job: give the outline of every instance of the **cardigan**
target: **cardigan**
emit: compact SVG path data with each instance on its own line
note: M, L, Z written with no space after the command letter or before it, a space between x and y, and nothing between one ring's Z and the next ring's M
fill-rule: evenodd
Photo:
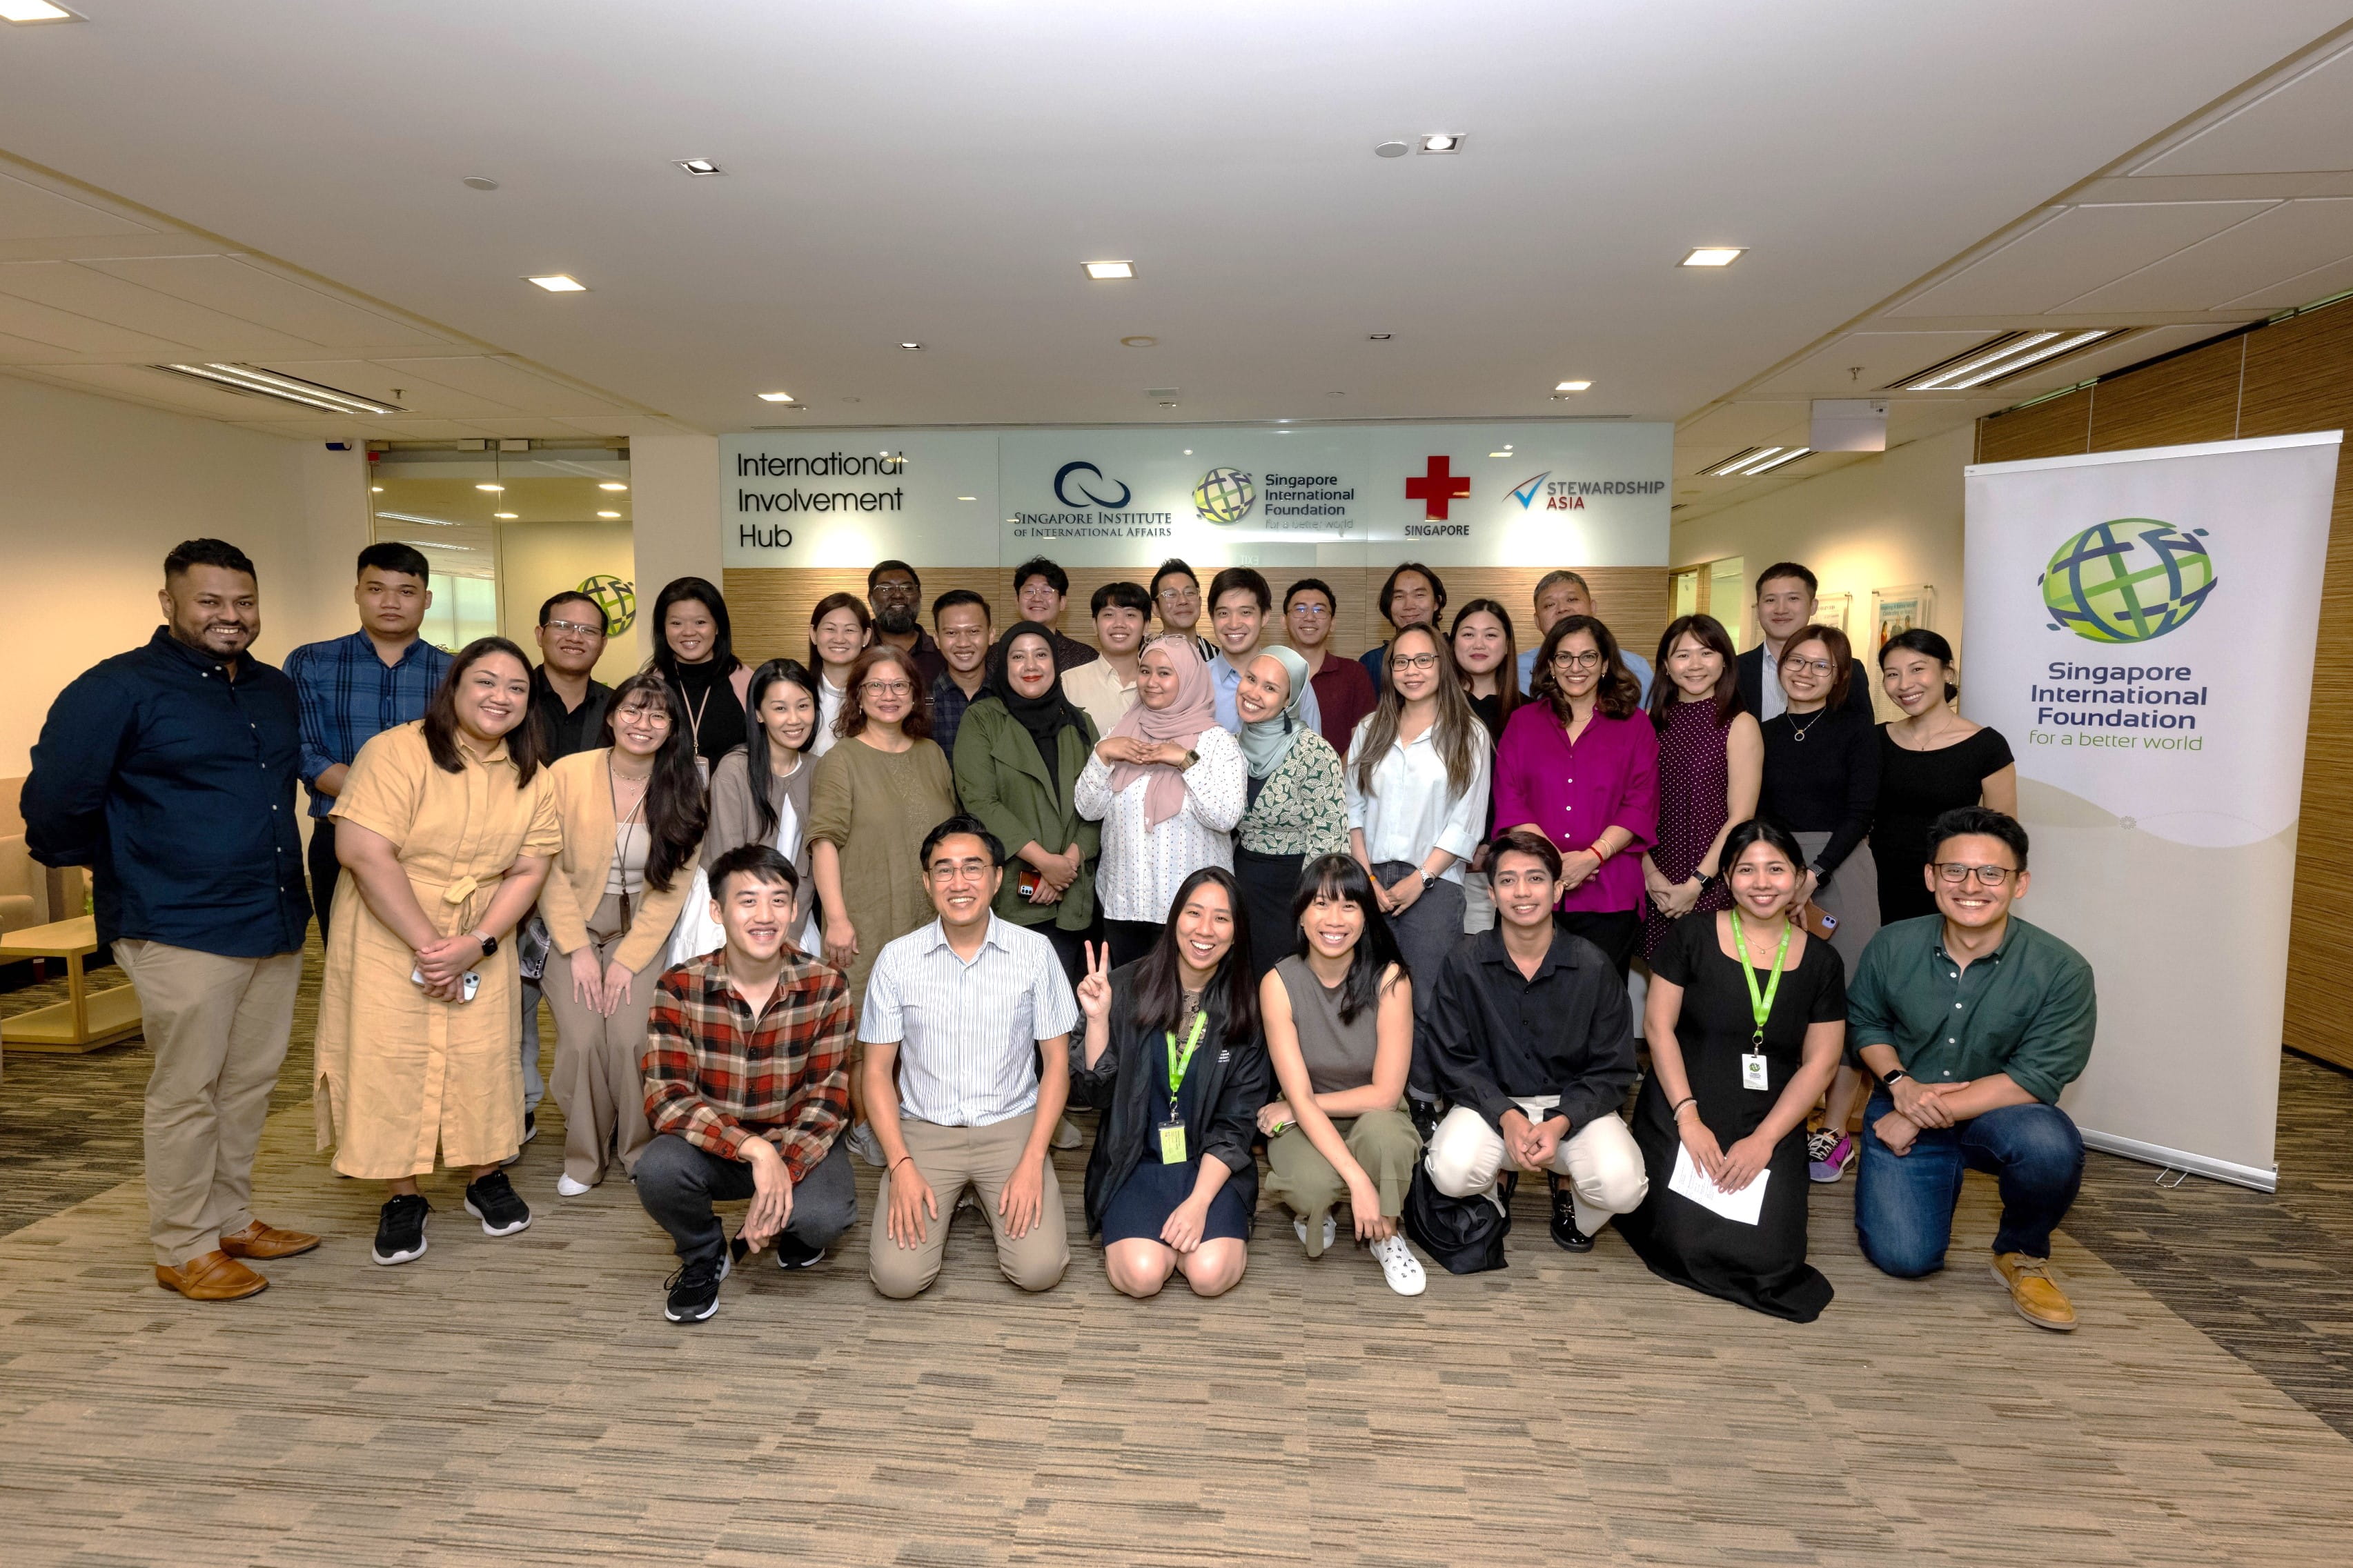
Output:
M608 748L598 748L561 759L549 768L564 840L541 894L539 906L556 951L569 955L590 942L586 921L603 899L616 847L617 825L613 809ZM613 959L631 973L645 969L668 941L692 883L693 856L671 873L670 888L663 889L647 884L642 897L633 900L631 925Z
M1095 917L1094 864L1100 859L1101 825L1079 816L1073 803L1074 786L1098 740L1091 718L1056 733L1059 780L1050 779L1034 739L992 692L971 702L959 723L953 765L956 792L965 808L997 837L1008 858L993 908L999 918L1022 926L1054 925L1066 931L1087 931ZM1080 845L1083 862L1081 874L1055 904L1035 904L1020 893L1018 848L1032 840L1057 856L1073 843Z
M701 850L701 868L707 873L714 861L732 849L754 842L774 843L773 834L761 835L752 796L746 748L738 746L721 758L713 770L711 783L708 827ZM799 880L799 900L806 908L814 898L807 829L811 812L811 793L818 759L813 752L799 753L799 764L789 777L770 780L770 805L780 810L788 805L794 816L797 844L791 859Z

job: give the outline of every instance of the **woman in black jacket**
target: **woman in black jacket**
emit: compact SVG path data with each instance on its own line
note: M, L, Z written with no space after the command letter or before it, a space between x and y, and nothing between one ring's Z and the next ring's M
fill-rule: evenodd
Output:
M1076 990L1086 1026L1071 1048L1071 1103L1104 1111L1084 1180L1088 1230L1102 1237L1109 1281L1125 1295L1148 1299L1179 1270L1196 1294L1211 1298L1230 1289L1241 1278L1259 1184L1251 1142L1258 1108L1268 1100L1268 1066L1250 978L1247 915L1235 878L1219 867L1198 869L1181 884L1158 939L1142 959L1113 971L1107 948L1088 947L1087 973Z

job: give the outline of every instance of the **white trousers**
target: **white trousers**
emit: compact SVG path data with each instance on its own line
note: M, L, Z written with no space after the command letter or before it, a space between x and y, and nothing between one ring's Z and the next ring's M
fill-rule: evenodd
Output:
M1643 1155L1624 1121L1613 1112L1577 1127L1557 1147L1548 1170L1567 1179L1577 1228L1589 1237L1615 1215L1634 1210L1647 1195L1648 1183ZM1498 1184L1507 1157L1504 1140L1475 1110L1457 1106L1441 1121L1430 1141L1426 1160L1431 1181L1440 1192L1457 1198L1486 1194ZM1531 1121L1541 1121L1557 1104L1557 1096L1514 1100Z

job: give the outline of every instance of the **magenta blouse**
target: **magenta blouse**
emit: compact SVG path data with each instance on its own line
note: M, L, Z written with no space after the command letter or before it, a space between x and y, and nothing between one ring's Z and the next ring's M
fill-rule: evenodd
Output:
M1496 831L1534 822L1564 851L1587 849L1609 826L1622 827L1633 836L1631 844L1606 860L1593 878L1564 896L1559 907L1566 911L1635 911L1643 900L1641 856L1656 841L1658 739L1650 717L1640 711L1623 720L1597 713L1573 747L1548 703L1534 700L1513 711L1499 744L1495 766L1494 801Z

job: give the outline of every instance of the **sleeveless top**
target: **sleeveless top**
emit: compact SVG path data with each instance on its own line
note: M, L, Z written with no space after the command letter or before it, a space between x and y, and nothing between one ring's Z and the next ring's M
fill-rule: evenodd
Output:
M1303 957L1293 953L1275 966L1288 996L1302 1055L1316 1094L1339 1093L1366 1086L1372 1079L1377 1050L1377 1003L1366 1006L1351 1024L1342 1024L1339 1012L1345 987L1326 988L1317 978Z

